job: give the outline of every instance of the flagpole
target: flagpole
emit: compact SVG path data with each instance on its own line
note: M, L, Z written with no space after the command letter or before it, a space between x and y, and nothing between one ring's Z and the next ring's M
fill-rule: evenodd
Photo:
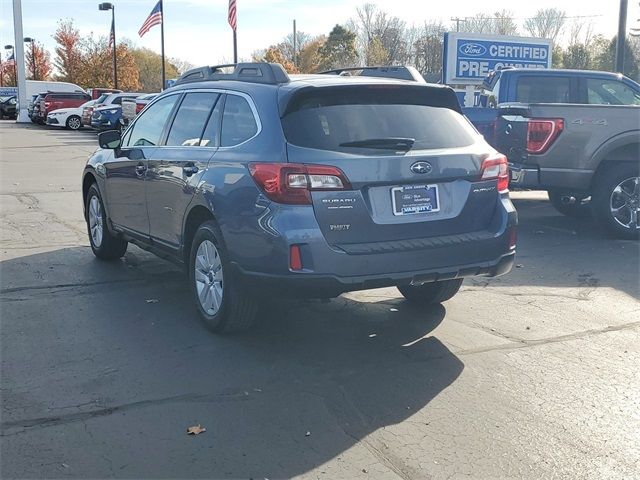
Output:
M233 32L233 40L234 58L234 63L238 63L237 54L237 36L236 29L234 29Z
M114 89L118 89L117 63L117 48L115 29L115 4L112 7L112 25L113 47L113 59L114 81Z
M165 63L164 37L164 23L165 17L162 0L160 0L161 20L161 46L162 76L162 80L161 91L165 89L166 80Z

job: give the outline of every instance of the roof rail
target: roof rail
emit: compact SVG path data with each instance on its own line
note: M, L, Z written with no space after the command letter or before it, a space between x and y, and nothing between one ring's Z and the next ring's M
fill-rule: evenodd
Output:
M290 82L289 76L281 65L276 63L254 62L242 63L200 67L188 71L181 75L176 81L174 85L178 85L192 82L213 81L230 80L275 85Z
M412 66L366 66L364 67L353 67L343 68L320 72L321 74L347 76L363 76L389 78L414 81L425 83L425 81L421 74Z

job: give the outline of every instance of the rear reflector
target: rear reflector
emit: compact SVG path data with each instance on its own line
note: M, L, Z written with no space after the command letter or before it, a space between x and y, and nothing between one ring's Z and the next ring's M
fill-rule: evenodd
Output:
M508 191L509 181L509 171L507 158L503 155L496 155L498 156L486 158L482 163L481 170L482 173L481 178L482 180L497 179L497 190L502 193Z
M290 266L289 264L291 270L301 270L303 269L302 265L300 247L295 244L290 246Z
M345 175L339 168L331 166L284 163L250 163L249 168L251 175L258 186L270 200L285 204L311 204L310 191L350 190L351 186Z
M533 154L540 154L545 153L565 127L563 119L532 119L528 121L527 128L527 152Z

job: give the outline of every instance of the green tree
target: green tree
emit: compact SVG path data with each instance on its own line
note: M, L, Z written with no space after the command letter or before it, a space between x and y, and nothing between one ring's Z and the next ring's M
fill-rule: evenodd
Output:
M162 80L161 76L162 64L162 60L161 55L147 48L132 48L131 53L137 66L140 86L140 90L146 92L158 92L162 90ZM165 71L166 79L178 78L179 74L178 68L165 58Z
M624 63L623 74L635 80L639 78L639 70L638 60L635 56L630 41L629 43L628 38L625 42L624 50ZM601 53L596 62L598 70L615 71L615 62L616 54L617 36L615 36L609 43L605 51Z
M323 46L319 50L321 57L320 69L325 70L346 67L356 66L358 59L358 55L356 49L356 34L340 25L336 25L332 30Z

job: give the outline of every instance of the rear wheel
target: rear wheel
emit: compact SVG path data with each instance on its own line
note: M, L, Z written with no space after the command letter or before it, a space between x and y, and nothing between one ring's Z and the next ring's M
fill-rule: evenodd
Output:
M255 293L243 288L240 281L231 270L227 253L220 231L214 221L207 221L200 226L195 235L191 248L189 267L190 277L190 287L198 310L203 321L209 329L215 332L229 332L245 330L252 326L257 314L258 301L255 297Z
M66 123L66 127L72 130L77 130L81 128L81 121L80 117L76 115L72 115L67 119Z
M107 219L100 193L95 182L90 188L87 195L86 204L86 219L91 248L95 256L103 260L115 260L121 258L126 252L128 243L112 234L107 227Z
M427 305L441 303L450 299L458 292L463 282L463 279L454 279L416 285L405 285L397 287L401 294L410 302L421 305Z
M627 239L636 239L640 237L640 169L637 164L629 163L617 163L612 165L604 171L596 181L593 198L594 217L603 228L616 237Z
M570 217L583 218L589 217L591 214L590 195L583 193L576 193L558 190L549 190L548 193L549 200L555 209L562 214Z

